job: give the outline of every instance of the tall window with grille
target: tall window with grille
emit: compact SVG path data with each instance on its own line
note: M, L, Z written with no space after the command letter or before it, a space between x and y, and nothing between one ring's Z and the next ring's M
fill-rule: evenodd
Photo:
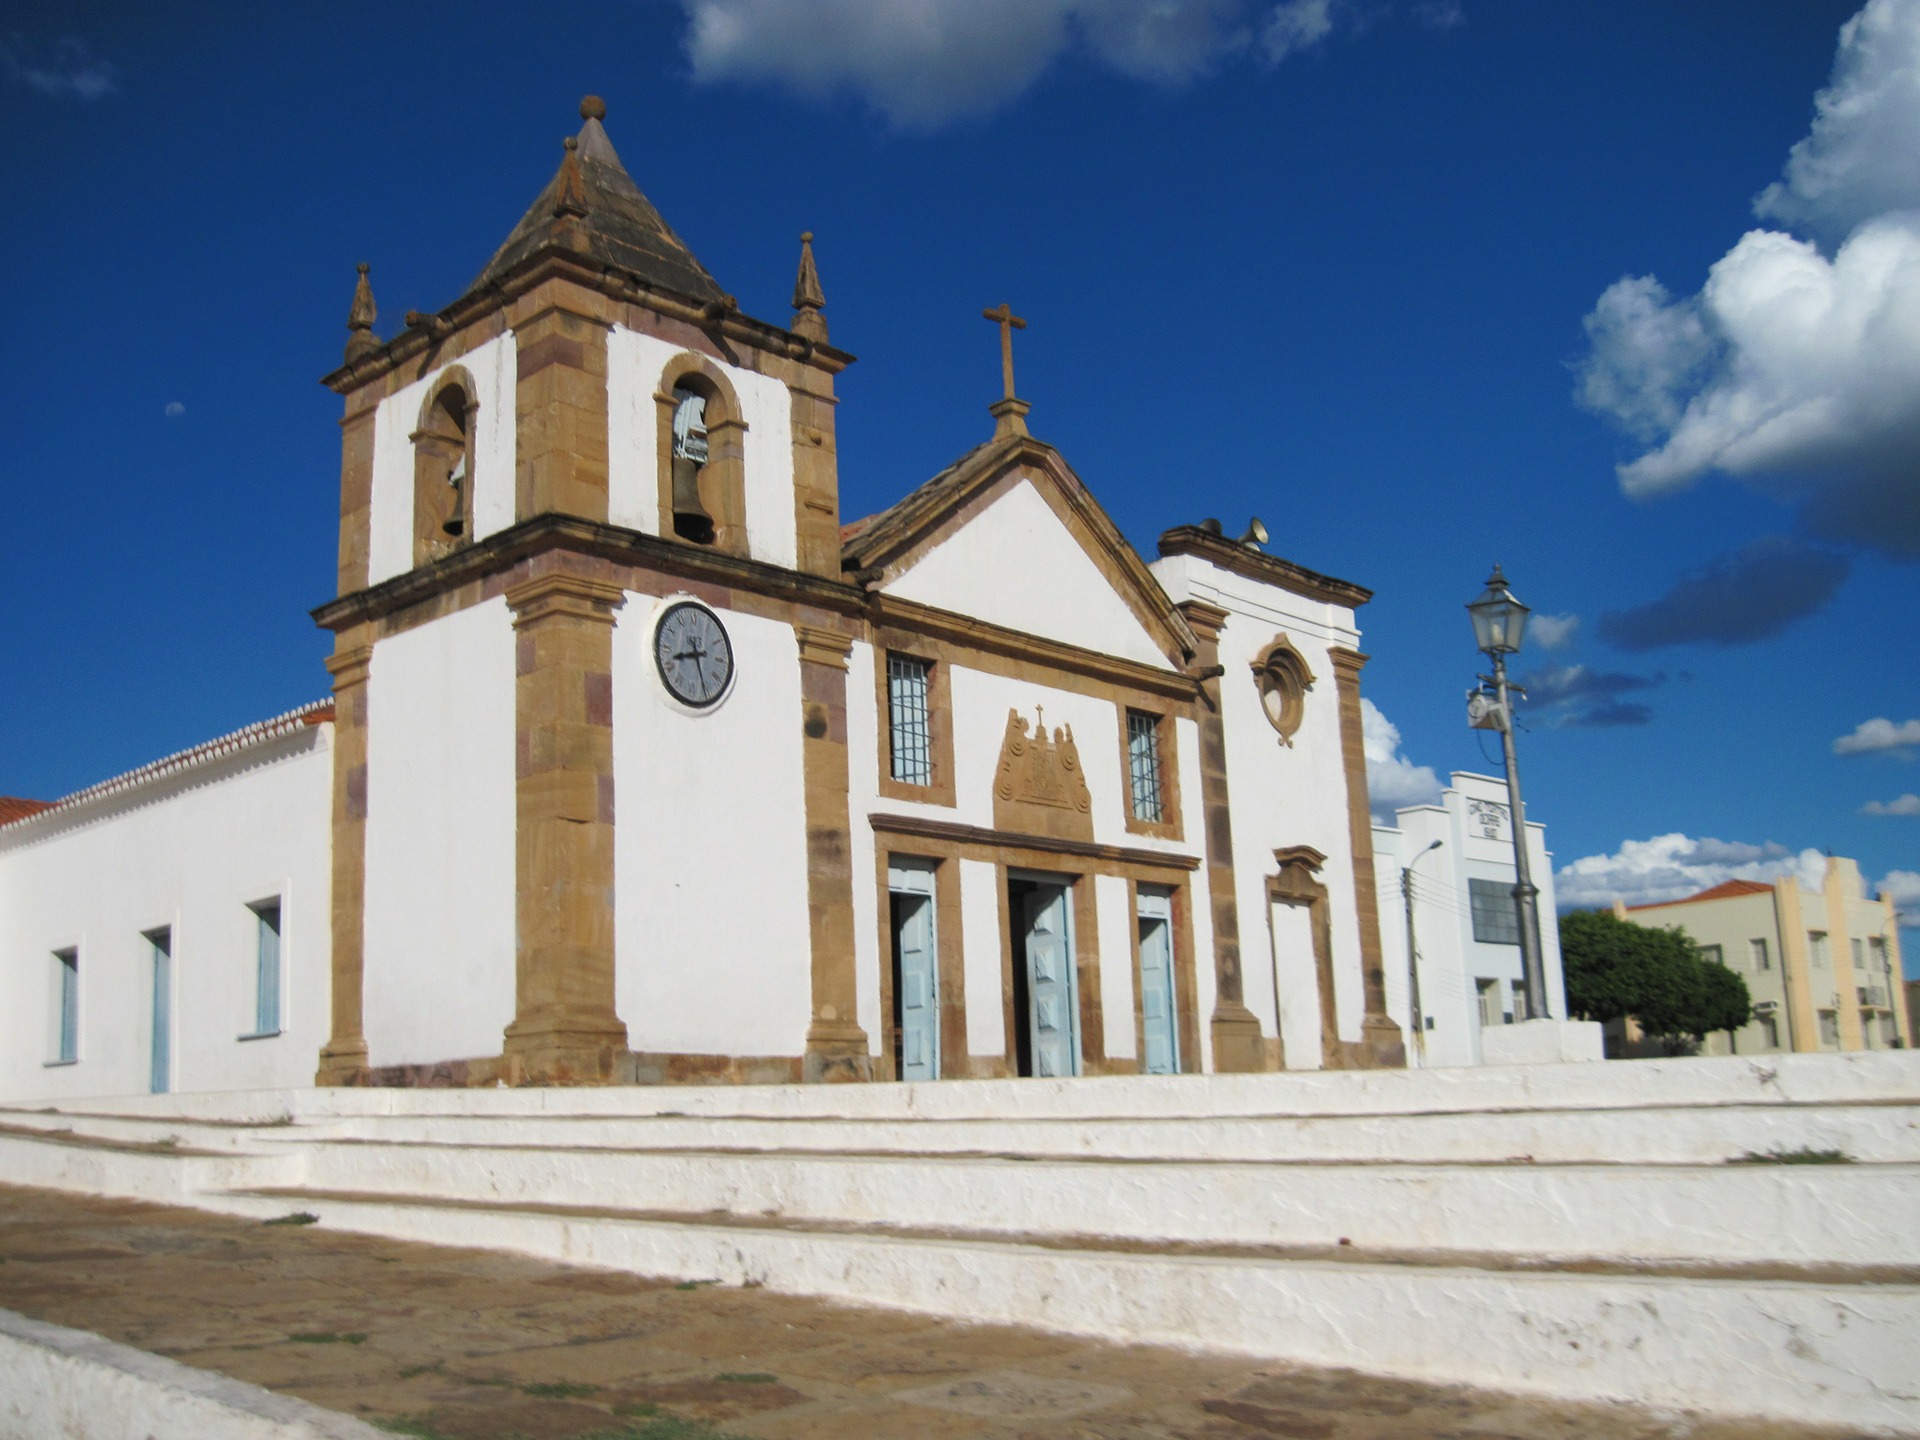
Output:
M931 785L934 781L929 708L930 663L923 660L890 654L887 658L891 777L904 784Z
M79 1019L79 954L76 949L54 953L55 1012L56 1010L54 1063L75 1063L78 1059Z
M1129 709L1127 713L1129 776L1132 813L1137 820L1159 823L1167 819L1161 772L1160 718L1150 713Z
M1477 942L1517 945L1521 942L1517 910L1511 886L1501 881L1473 878L1468 881L1473 937Z

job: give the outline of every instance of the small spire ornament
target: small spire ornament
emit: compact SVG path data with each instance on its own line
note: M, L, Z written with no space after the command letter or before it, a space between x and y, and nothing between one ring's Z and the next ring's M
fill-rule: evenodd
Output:
M566 136L563 142L565 153L560 174L561 186L552 211L556 217L585 217L589 212L577 153L579 142L576 136Z
M371 331L377 316L377 310L369 279L370 266L366 262L357 265L358 277L347 321L349 335L345 349L345 361L350 364L380 349L380 343Z
M813 233L808 231L801 234L802 250L792 301L795 315L791 328L793 333L816 343L826 343L828 339L828 325L822 313L825 303L812 248Z

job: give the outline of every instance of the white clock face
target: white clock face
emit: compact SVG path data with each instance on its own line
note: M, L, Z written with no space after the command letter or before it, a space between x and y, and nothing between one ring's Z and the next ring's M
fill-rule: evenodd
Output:
M703 605L683 600L667 608L656 628L654 645L657 667L669 693L690 707L706 708L720 701L732 679L734 660L729 639L718 617Z

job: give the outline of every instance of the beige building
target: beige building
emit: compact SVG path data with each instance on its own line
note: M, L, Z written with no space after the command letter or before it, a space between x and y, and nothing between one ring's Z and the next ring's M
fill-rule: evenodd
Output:
M1904 1048L1912 1045L1911 1021L1901 1001L1903 985L1896 909L1887 897L1868 898L1855 860L1829 856L1821 889L1810 891L1790 876L1769 884L1735 879L1683 900L1629 907L1616 902L1615 914L1648 927L1682 927L1710 958L1724 962L1745 980L1754 1003L1754 1020L1735 1034L1732 1054ZM1709 1035L1703 1053L1730 1054L1727 1033Z

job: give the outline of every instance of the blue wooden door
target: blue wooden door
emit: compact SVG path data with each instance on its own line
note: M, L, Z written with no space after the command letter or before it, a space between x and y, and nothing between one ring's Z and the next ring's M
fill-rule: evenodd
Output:
M170 931L162 930L149 935L152 963L150 1090L154 1093L166 1093L170 1088L171 1064L170 1054L171 980Z
M1068 915L1068 889L1062 885L1042 885L1026 895L1024 923L1028 967L1029 1017L1034 1075L1042 1077L1069 1077L1079 1072L1080 1049L1077 1024L1076 987Z
M888 867L894 923L895 1003L898 1028L898 1078L904 1081L934 1080L940 1075L937 953L933 889L934 869L922 862L896 861Z
M1141 998L1144 1036L1143 1070L1149 1074L1174 1074L1180 1071L1173 972L1170 896L1141 890L1138 899L1138 914Z

